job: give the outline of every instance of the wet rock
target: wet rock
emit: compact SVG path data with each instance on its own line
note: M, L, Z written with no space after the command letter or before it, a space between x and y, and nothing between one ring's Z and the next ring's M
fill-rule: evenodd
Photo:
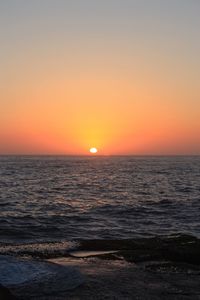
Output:
M163 247L162 252L164 257L169 260L180 262L184 262L192 264L199 265L200 263L200 241L197 239L193 237L186 236L182 236L169 241L163 245Z
M80 242L80 246L78 250L87 251L85 250L94 251L109 251L118 250L118 257L122 256L126 261L131 262L139 262L157 260L163 261L168 260L176 262L183 262L191 264L200 265L200 240L192 236L186 235L180 234L182 235L174 235L164 236L149 238L131 239L125 240L88 240ZM113 254L107 254L106 256L102 256L102 258L113 259Z
M29 299L30 296L38 297L41 296L60 292L73 289L81 285L85 281L81 273L75 268L71 266L61 266L54 263L44 261L29 259L21 259L13 257L0 255L0 281L5 287L10 289L13 294L21 298L23 294L25 299ZM27 294L27 298L25 297Z
M169 274L174 273L178 274L195 275L199 275L200 273L200 267L198 266L185 263L171 262L148 262L143 265L145 270L158 273L165 273Z

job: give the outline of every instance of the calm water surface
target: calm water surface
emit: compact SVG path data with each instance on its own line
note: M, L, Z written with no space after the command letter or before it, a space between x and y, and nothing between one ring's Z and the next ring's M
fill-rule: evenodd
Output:
M23 243L23 242L56 241L93 238L98 239L128 238L140 236L150 236L156 234L166 234L180 232L188 233L200 237L200 157L63 157L59 156L37 157L28 157L0 156L0 242Z

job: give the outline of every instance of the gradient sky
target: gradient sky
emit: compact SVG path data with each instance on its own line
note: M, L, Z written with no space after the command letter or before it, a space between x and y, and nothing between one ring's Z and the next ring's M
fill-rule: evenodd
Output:
M87 154L90 147L97 147L101 154L200 154L200 4L199 0L67 0L0 0L0 154Z

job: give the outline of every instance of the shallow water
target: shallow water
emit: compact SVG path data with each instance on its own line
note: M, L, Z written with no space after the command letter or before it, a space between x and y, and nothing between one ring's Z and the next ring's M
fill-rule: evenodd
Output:
M128 238L180 232L187 233L200 237L200 157L73 157L49 156L45 157L33 156L26 157L0 156L0 242L16 244L31 242L67 241L77 239Z

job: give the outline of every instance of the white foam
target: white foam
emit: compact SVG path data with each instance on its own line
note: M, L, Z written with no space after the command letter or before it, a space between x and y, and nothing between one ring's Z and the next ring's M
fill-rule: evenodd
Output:
M78 245L78 243L73 241L67 241L63 242L59 242L45 243L40 243L13 245L1 245L0 248L0 254L7 255L11 255L15 254L19 255L22 254L38 256L45 254L46 256L51 255L55 253L59 253L59 255L64 255L67 251L75 249Z

